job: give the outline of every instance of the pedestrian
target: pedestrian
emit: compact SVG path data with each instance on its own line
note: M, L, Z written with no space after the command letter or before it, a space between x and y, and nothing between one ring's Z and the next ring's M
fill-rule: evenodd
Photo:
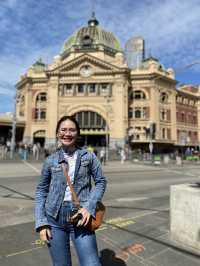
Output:
M77 140L80 134L80 129L76 120L72 117L68 116L64 116L58 121L56 129L56 136L61 145L59 149L47 158L43 165L42 174L38 185L36 189L36 193L35 197L36 201L35 213L36 225L36 230L39 234L42 241L46 242L54 265L59 266L71 266L70 239L73 241L78 256L79 262L81 266L101 266L98 254L95 232L90 231L85 227L92 216L95 216L96 203L102 199L106 185L106 180L102 172L101 165L94 153L89 152L85 149L77 146ZM75 206L71 192L62 169L63 163L65 165L72 184L80 202L81 207L76 214L71 217L79 219L76 224L70 222L70 217L72 214ZM92 189L92 182L91 177L94 181L95 187Z
M11 148L11 141L9 140L6 141L7 151L9 152Z
M120 154L121 160L121 164L125 164L124 163L126 159L126 156L125 151L122 147Z
M23 143L20 142L18 148L18 153L19 155L21 160L23 160L24 147Z
M38 158L38 154L39 150L38 152L38 147L36 143L34 143L33 146L32 150L33 152L33 158L36 160Z
M36 160L39 160L41 151L41 146L39 142L37 142L36 146L37 144L37 151Z
M28 145L25 143L23 146L23 159L25 162L28 158Z
M100 160L101 164L104 164L105 166L106 162L106 152L104 147L102 147L100 151Z
M4 147L1 143L0 146L0 159L4 159Z

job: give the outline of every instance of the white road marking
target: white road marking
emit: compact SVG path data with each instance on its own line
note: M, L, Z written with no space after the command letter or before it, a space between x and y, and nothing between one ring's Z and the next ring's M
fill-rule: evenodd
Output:
M185 175L193 177L200 177L198 175L194 173L194 174L188 171L183 170L185 169L181 170L182 169L178 170L168 169L162 169L166 171L164 172L169 172L181 175Z
M35 167L29 163L23 160L22 161L23 163L32 169L37 173L39 174L42 172L39 170Z
M148 197L144 197L130 198L126 197L128 198L124 197L126 198L117 198L116 201L121 202L126 202L137 201L150 199Z

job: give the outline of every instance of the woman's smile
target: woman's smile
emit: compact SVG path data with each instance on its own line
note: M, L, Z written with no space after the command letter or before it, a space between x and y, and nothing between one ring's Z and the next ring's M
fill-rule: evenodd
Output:
M59 140L63 146L64 145L65 145L69 147L73 147L74 146L78 136L77 130L75 125L72 121L68 120L66 120L61 123L58 135Z

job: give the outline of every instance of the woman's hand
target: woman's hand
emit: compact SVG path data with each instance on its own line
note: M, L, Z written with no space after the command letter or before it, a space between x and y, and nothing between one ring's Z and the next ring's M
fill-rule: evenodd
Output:
M40 239L46 243L48 244L49 243L51 238L52 238L51 233L51 231L49 227L45 227L43 228L39 231Z
M77 226L85 226L87 225L89 221L91 216L89 212L88 213L87 209L83 208L80 208L78 212L79 214L80 212L82 216L82 220L81 218L77 224Z

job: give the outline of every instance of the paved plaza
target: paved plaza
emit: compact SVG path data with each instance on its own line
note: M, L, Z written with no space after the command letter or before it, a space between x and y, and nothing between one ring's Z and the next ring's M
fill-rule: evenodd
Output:
M151 266L195 266L200 265L200 257L195 250L189 249L171 241L169 229L169 189L170 185L192 182L198 182L200 178L200 165L188 165L178 166L174 165L168 166L158 166L128 163L121 165L120 162L111 162L103 168L108 180L108 186L104 201L107 207L107 211L103 226L97 232L99 252L103 266L138 266L142 265ZM34 193L41 167L41 163L32 161L25 162L21 161L14 162L8 161L0 161L0 265L5 266L16 266L51 265L51 263L46 246L39 240L38 236L34 231L34 219L33 215L34 203ZM72 246L73 260L73 266L78 266L78 263Z

